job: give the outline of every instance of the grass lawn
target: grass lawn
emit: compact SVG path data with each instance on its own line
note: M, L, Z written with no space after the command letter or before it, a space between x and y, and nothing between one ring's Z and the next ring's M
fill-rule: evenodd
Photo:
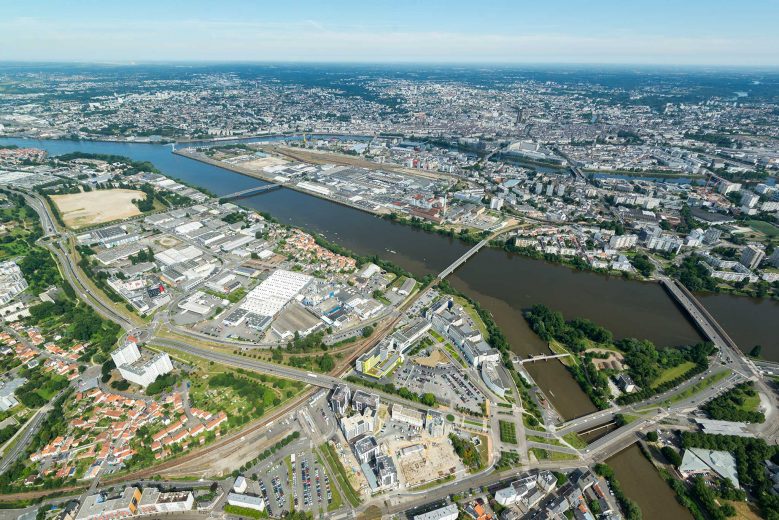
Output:
M512 444L517 444L516 433L516 426L514 422L499 420L500 434L500 441Z
M558 340L552 339L549 343L549 347L554 354L563 354L570 353ZM578 358L574 355L566 357L559 359L563 364L567 366L576 365L579 363Z
M228 294L208 289L205 292L209 294L218 298L225 299L232 303L237 303L246 295L247 291L243 288L240 288Z
M575 455L566 453L559 452L537 448L530 448L529 451L533 453L539 461L544 460L560 461L563 460L572 460L577 458Z
M583 449L587 447L588 443L575 432L571 432L563 436L564 440L573 447L577 449Z
M665 401L666 406L690 397L704 390L715 383L727 377L731 374L731 370L729 369L722 372L710 375L703 380L675 395Z
M466 364L462 358L452 345L446 342L445 347L447 351L452 357L456 361L464 368L468 368Z
M445 475L447 476L432 481L421 484L410 489L409 491L419 491L433 488L450 481L454 480L455 476L453 475Z
M439 342L444 342L444 338L438 333L434 330L430 329L432 330L429 330L429 334L436 340Z
M555 446L562 446L562 443L558 439L554 438L550 438L539 436L533 435L529 435L525 437L529 441L544 444Z
M768 222L763 221L759 220L748 220L747 225L751 228L756 231L764 234L769 237L775 237L779 236L779 228Z
M486 435L478 434L474 434L474 436L478 437L480 441L477 447L479 454L480 458L481 468L486 468L489 464L488 465L489 459L488 444L487 442L488 440Z
M670 381L684 374L691 369L695 367L695 363L691 361L686 361L677 366L666 369L661 373L655 381L653 381L651 386L654 388L668 381Z
M760 404L760 399L758 395L752 396L744 396L744 402L738 407L742 410L748 412L757 411Z
M355 491L348 479L346 471L333 447L326 443L320 447L320 451L331 472L331 474L338 482L345 495L347 500L352 507L357 507L360 503L359 493Z
M224 506L224 512L242 517L254 518L259 519L263 514L263 512L250 508L236 506L228 504ZM264 515L267 516L267 514Z

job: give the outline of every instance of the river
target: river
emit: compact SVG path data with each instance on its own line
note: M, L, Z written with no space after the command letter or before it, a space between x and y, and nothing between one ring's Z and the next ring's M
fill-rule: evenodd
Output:
M675 493L662 478L657 470L649 460L642 454L638 445L634 444L605 461L613 470L625 494L637 503L642 512L642 519L647 520L689 520L693 518L690 512L676 500Z
M520 311L537 302L563 312L568 318L586 317L612 330L617 338L631 336L649 339L661 346L674 346L699 341L700 336L658 284L631 281L568 268L491 249L485 249L473 257L452 275L450 283L491 311L515 351L521 355L543 352L545 347L526 325ZM270 213L280 221L318 233L360 254L378 255L420 275L440 272L470 247L458 240L422 231L388 221L360 211L288 189L281 189L239 201L243 205ZM171 153L171 146L94 141L48 141L5 138L0 143L42 148L55 155L75 151L121 155L151 162L165 174L222 195L258 185L261 181ZM708 295L702 300L738 343L747 350L757 343L762 344L764 358L779 360L779 338L774 325L779 312L779 302L721 295ZM592 405L558 360L528 365L529 371L565 418L572 418L595 410Z

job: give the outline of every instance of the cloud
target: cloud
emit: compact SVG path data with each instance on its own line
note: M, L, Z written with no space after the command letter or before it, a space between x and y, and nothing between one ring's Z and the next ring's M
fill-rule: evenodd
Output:
M434 31L404 31L381 25L328 26L315 20L308 20L292 23L277 23L193 19L135 21L103 20L98 24L83 21L63 23L30 17L0 20L0 60L105 61L163 61L167 60L266 61L461 62L513 62L632 63L778 65L779 58L773 49L779 48L779 37L769 34L754 34L746 38L723 35L665 35L624 31L577 33L563 31L553 26L511 34Z

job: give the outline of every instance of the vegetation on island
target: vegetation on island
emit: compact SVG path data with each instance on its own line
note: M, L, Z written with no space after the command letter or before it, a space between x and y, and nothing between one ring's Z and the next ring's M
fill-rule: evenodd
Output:
M714 345L706 342L678 348L657 349L651 341L630 338L614 341L611 331L586 319L578 318L566 321L561 313L550 309L544 305L538 304L525 311L524 315L531 329L544 341L556 342L581 361L565 365L596 407L604 409L610 406L611 396L608 379L614 372L609 369L598 370L592 360L600 354L593 348L602 348L621 352L628 367L627 372L639 387L638 392L622 394L616 401L621 404L628 404L643 400L674 387L708 368L708 358L714 351ZM684 367L686 362L690 368L671 379L664 377L664 372L679 367Z

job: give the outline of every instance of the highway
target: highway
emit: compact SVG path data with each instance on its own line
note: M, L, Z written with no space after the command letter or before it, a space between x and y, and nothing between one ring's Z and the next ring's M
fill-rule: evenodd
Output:
M22 436L13 446L7 454L5 454L0 462L0 474L4 473L19 456L24 450L50 411L50 407L48 406L38 410L32 420L25 424Z

